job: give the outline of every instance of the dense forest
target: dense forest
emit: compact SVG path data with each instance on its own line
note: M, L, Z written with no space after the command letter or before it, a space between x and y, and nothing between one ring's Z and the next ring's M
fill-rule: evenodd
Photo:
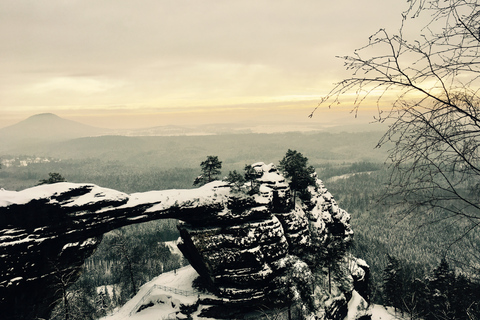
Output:
M434 219L423 212L415 212L409 215L404 215L400 212L391 208L380 200L383 194L389 174L388 168L381 166L380 170L356 174L350 174L340 179L332 178L326 180L326 185L341 206L351 214L352 219L351 224L355 234L355 245L353 249L354 255L361 257L369 263L372 273L372 300L377 303L389 303L385 299L383 284L384 278L384 271L389 263L391 257L398 260L398 264L402 265L405 270L416 270L411 276L419 278L427 277L429 273L441 263L442 259L447 258L452 269L477 281L478 269L478 264L474 257L478 255L478 250L475 244L480 243L480 233L475 232L465 235L465 225L456 218L444 218Z
M58 150L50 155L4 155L1 159L3 165L0 171L0 188L18 190L33 186L53 172L59 172L68 182L87 182L129 193L164 189L193 188L193 180L198 176L200 160L208 154L216 154L223 161L222 176L233 170L242 172L246 164L261 161L278 163L289 146L305 154L341 207L350 213L352 227L355 233L355 244L351 250L354 255L367 261L371 268L371 302L395 306L400 311L428 318L427 310L434 308L427 298L432 296L433 280L443 269L450 276L450 292L461 285L470 288L477 288L475 273L464 263L471 258L465 256L472 247L467 243L479 243L480 234L473 233L453 244L454 240L461 237L465 226L454 220L441 220L436 223L428 223L424 212L418 212L408 216L402 216L380 200L389 176L389 168L384 162L383 153L373 149L378 133L364 133L360 138L354 134L335 134L242 135L239 143L232 146L233 136L211 137L207 144L202 137L170 137L134 139L131 145L125 145L123 137L90 138L73 141L73 148L64 143L64 150ZM177 268L187 263L164 243L178 239L177 222L168 220L126 227L106 234L96 253L86 261L83 276L70 290L71 308L77 308L79 317L95 319L127 301L142 284L163 272ZM403 300L395 300L389 292L392 284L405 292ZM54 319L62 319L64 305L58 304ZM332 147L341 138L346 138L346 145ZM403 275L392 280L392 270ZM415 309L405 300L420 299L414 301ZM443 304L453 304L445 297ZM286 147L280 146L287 136ZM331 146L323 150L318 145ZM413 299L409 292L417 292ZM306 149L293 146L294 142ZM98 140L107 139L98 146ZM118 138L118 144L109 144Z

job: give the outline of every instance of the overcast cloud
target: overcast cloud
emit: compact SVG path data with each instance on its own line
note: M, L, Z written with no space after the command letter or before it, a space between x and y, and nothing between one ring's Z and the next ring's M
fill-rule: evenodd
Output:
M0 117L4 117L4 123L22 113L54 112L61 113L71 110L101 113L101 110L160 110L164 108L227 107L242 104L256 108L263 103L308 100L314 101L328 90L330 85L344 76L342 64L335 56L353 53L354 49L366 43L369 35L382 27L398 28L401 13L407 2L398 0L340 1L303 0L299 1L215 1L157 0L137 1L115 0L54 0L44 1L0 1Z

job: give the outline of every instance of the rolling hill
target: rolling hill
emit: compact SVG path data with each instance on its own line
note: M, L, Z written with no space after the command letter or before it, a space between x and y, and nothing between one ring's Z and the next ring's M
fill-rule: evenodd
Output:
M108 130L85 125L74 121L65 119L51 113L45 113L32 116L16 124L0 129L0 151L8 151L18 149L23 149L30 146L34 147L39 144L47 142L56 142L83 137L99 136L108 132Z

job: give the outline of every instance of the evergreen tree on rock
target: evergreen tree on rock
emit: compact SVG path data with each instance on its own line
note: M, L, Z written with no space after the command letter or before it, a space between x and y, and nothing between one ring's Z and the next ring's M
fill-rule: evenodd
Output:
M244 172L244 180L249 183L250 183L250 189L249 193L252 194L257 192L258 190L258 184L256 180L257 178L257 172L254 167L251 166L253 165L245 165Z
M40 179L38 185L49 184L57 183L60 182L64 182L66 181L64 177L61 174L57 173L49 173L49 178L47 179Z
M314 178L315 169L311 166L307 166L308 158L304 156L300 153L295 150L289 149L284 157L280 162L280 167L284 174L284 176L290 180L289 184L291 189L293 192L293 206L295 203L297 192L299 192L302 199L308 199L309 194L307 190L308 186L315 185L315 176Z
M240 174L235 169L234 171L230 171L228 175L224 180L230 183L232 188L232 190L239 191L240 191L245 183L245 180L244 175Z
M222 161L219 161L218 156L207 156L207 159L200 164L202 174L195 179L193 185L196 186L200 186L215 180L217 179L221 172L220 170L222 167Z

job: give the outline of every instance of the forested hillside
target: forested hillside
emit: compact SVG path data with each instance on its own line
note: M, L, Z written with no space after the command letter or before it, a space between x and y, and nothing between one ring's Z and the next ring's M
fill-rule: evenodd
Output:
M377 132L351 133L335 133L318 132L314 133L253 134L197 136L151 137L106 136L76 139L65 142L40 145L35 149L22 150L17 153L3 154L0 158L4 166L0 173L0 187L12 190L19 190L36 184L38 180L43 178L50 172L59 172L71 182L89 182L127 192L137 192L155 189L178 188L188 188L198 172L198 164L208 155L217 155L222 161L224 175L233 170L243 169L244 165L260 161L278 163L287 149L298 150L309 157L309 162L315 167L333 164L332 171L336 164L364 161L383 162L386 156L384 150L375 149L376 144L382 133ZM33 163L35 158L50 160Z
M454 220L442 220L435 223L426 223L425 212L416 212L412 215L404 217L378 201L384 190L389 173L388 167L384 164L385 157L384 150L374 149L380 133L340 134L325 133L305 134L290 133L266 135L257 134L195 137L108 137L84 138L50 146L50 150L28 155L3 155L0 173L0 187L12 190L20 190L37 184L51 172L59 172L68 182L88 182L130 193L161 189L192 188L193 181L200 172L199 163L208 155L216 155L223 162L222 177L234 170L241 172L246 164L260 161L278 163L289 148L302 152L316 169L318 174L341 207L351 214L351 222L355 235L354 255L363 258L371 267L372 301L378 303L391 303L386 295L384 284L385 273L393 258L398 260L405 270L416 270L407 277L426 278L433 269L438 267L446 252L451 269L472 277L467 268L458 261L467 261L463 254L468 252L464 241L451 246L453 241L461 236L465 226ZM159 273L179 267L184 263L179 257L173 255L162 241L175 240L178 236L175 221L160 221L122 229L105 235L103 241L96 254L87 261L84 275L74 288L80 302L80 292L87 292L92 296L98 294L94 288L105 287L110 300L98 315L125 301L136 288ZM469 241L479 244L480 234L469 234ZM81 303L79 308L95 308Z
M381 162L385 159L385 150L375 149L376 144L381 136L381 132L343 133L316 132L311 133L251 134L194 136L149 137L106 136L74 139L64 142L39 144L35 147L3 152L2 159L14 156L23 155L42 157L49 157L63 160L84 160L99 159L105 162L111 162L134 167L167 169L174 168L196 168L206 155L214 154L221 158L226 170L257 161L275 162L282 158L286 149L297 149L308 155L310 162L314 165L326 162L348 162L366 160L377 160Z
M355 234L355 245L353 249L356 256L362 257L368 262L372 269L372 294L373 300L379 303L384 303L383 288L384 272L389 262L389 256L397 259L404 268L412 271L408 276L413 278L426 276L432 270L439 265L443 257L448 257L450 265L453 269L472 277L477 277L472 268L477 266L478 261L472 260L472 255L478 255L475 243L480 243L480 233L476 232L464 236L466 226L457 219L453 218L449 219L442 218L434 219L427 212L417 211L406 217L379 201L384 192L389 173L385 165L380 170L359 174L353 174L340 179L331 178L326 180L326 184L341 206L351 214L352 219L351 223Z

